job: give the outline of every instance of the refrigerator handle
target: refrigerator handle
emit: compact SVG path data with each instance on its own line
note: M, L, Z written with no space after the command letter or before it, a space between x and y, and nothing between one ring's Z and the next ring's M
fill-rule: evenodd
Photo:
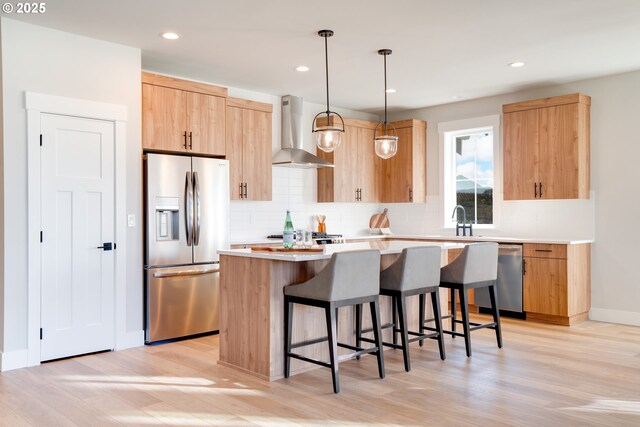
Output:
M200 195L199 180L198 172L194 171L193 174L194 198L195 204L194 220L193 231L193 242L194 246L198 246L200 238L200 226L201 210Z
M185 215L186 235L187 245L190 246L192 245L193 237L193 219L194 215L193 196L193 189L191 173L192 172L188 171L186 173L185 198Z

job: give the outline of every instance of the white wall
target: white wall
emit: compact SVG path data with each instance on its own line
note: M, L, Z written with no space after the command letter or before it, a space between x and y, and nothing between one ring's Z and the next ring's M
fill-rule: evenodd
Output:
M4 140L3 109L3 88L4 84L2 72L2 66L3 62L2 55L2 38L1 20L0 23L0 353L4 352L4 288L3 284L4 270L4 164L3 160L4 156Z
M4 240L5 268L2 277L4 300L2 306L4 321L3 354L27 349L27 171L25 91L126 105L128 109L128 120L126 124L127 158L126 167L115 172L127 174L127 212L137 215L137 227L127 229L127 290L126 325L127 331L137 333L142 330L142 289L141 170L141 95L140 84L141 54L140 50L2 18L0 22L2 38L3 117L4 121L3 138L7 143L3 145L4 199Z
M640 281L637 274L637 214L640 210L640 201L635 173L640 161L640 138L637 124L640 117L640 71L536 89L393 114L393 119L410 118L422 119L428 121L427 150L427 187L428 201L426 205L390 205L390 218L393 230L397 232L441 232L440 185L438 123L501 113L501 106L506 103L578 92L591 96L591 200L551 201L517 201L501 202L502 194L496 194L501 223L496 231L483 230L476 233L487 235L500 234L528 237L579 238L595 238L592 248L592 319L640 324Z

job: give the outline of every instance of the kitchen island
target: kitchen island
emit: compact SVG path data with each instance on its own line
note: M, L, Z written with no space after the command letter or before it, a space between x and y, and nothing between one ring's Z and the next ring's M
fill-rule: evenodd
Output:
M291 284L304 282L317 274L327 263L334 252L373 249L381 251L381 268L385 268L393 262L405 248L427 246L438 246L442 248L442 266L447 263L449 249L458 249L464 247L464 243L398 241L375 241L326 245L322 252L304 253L253 252L249 249L220 250L220 364L242 370L268 380L276 380L283 377L284 318L283 314L284 300L283 287ZM293 343L326 337L326 325L323 311L313 307L294 305ZM354 344L354 320L352 307L339 308L338 325L338 335L341 342ZM322 341L299 350L306 356L329 361L328 343ZM418 296L408 299L408 326L410 330L418 330ZM391 318L391 298L380 297L382 324L388 323ZM291 365L291 375L319 367L293 359ZM368 307L364 307L363 328L370 326ZM437 354L437 345L428 343L422 349ZM388 328L383 333L384 341L391 340L391 332ZM441 290L441 305L447 301L446 290ZM426 316L431 317L431 306L427 304Z

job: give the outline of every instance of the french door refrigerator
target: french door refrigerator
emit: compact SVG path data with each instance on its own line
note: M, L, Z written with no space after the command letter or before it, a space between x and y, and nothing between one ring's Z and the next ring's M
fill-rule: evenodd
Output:
M149 153L144 155L145 219L145 343L198 334L218 330L219 296L219 262L218 249L229 249L229 164L227 160Z

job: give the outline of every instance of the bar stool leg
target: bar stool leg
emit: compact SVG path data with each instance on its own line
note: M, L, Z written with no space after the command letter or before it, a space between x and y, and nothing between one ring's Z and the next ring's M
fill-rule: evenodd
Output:
M336 310L332 303L325 307L326 318L328 338L330 358L334 393L339 393L339 382L337 342Z
M469 316L467 304L467 291L462 286L459 290L460 302L464 333L465 344L467 357L471 357L471 348Z
M406 308L406 299L403 295L395 298L397 303L399 322L403 354L405 370L407 372L411 371L410 362L410 353L409 348L407 327Z
M373 327L375 343L377 347L377 358L379 374L380 378L384 378L385 374L383 354L382 336L380 320L379 301L377 297L370 304L370 308Z
M362 304L355 304L355 327L356 331L355 342L356 347L361 348L362 328ZM360 356L357 356L355 359L360 360Z
M391 331L392 329L392 343L397 346L397 339L396 328L398 324L397 317L397 301L396 297L391 297L392 299L391 303L392 307L392 317L391 321L392 325Z
M289 297L285 296L284 310L285 340L284 351L285 355L284 360L284 377L287 378L290 376L290 358L292 333L292 318L293 304L290 300Z
M457 312L456 303L456 298L455 289L451 288L450 291L450 295L451 315L452 315L451 322L451 330L456 333L456 310ZM455 339L457 335L452 335L452 338Z
M438 341L439 349L441 360L445 360L446 356L445 353L444 340L444 336L442 323L440 301L439 295L439 291L437 290L431 293L431 297L436 329L438 333ZM420 296L423 297L423 295Z
M499 309L497 303L497 293L496 286L489 286L489 291L491 302L492 307L493 321L496 323L495 330L498 347L502 349L503 345L501 331L501 326L500 322Z
M420 334L424 334L425 307L425 295L420 293L419 298L419 332ZM424 340L422 339L418 341L421 348L424 344ZM439 325L438 320L436 320L436 325Z

